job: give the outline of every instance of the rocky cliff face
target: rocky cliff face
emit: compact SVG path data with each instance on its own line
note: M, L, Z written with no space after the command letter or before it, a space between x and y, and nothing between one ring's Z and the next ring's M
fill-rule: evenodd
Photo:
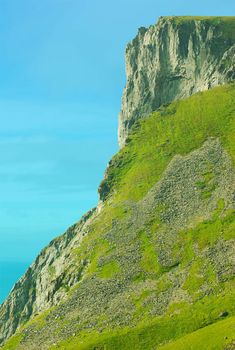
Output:
M2 350L103 349L125 349L150 350L159 346L176 334L183 335L223 319L223 315L233 316L235 312L234 304L235 294L233 278L235 266L234 211L235 205L234 146L233 137L235 114L235 86L217 89L171 105L147 118L136 130L127 146L115 156L107 171L109 194L105 193L103 206L89 214L46 248L16 286L0 310L0 328L3 341L17 330L15 338L6 343ZM138 334L130 345L126 345L126 331L132 332L136 329ZM195 319L190 323L188 314ZM149 328L141 329L143 324ZM146 339L150 333L151 341Z
M99 206L89 212L63 235L55 239L42 252L15 286L7 299L0 307L0 346L3 350L102 349L161 349L161 345L219 321L225 317L235 316L235 292L234 288L235 254L234 217L235 201L234 143L235 127L235 84L232 83L162 107L141 123L136 123L128 142L110 162L99 189L101 201ZM208 19L204 21L166 18L148 30L141 29L137 37L128 47L129 56L127 66L129 77L124 97L121 125L122 132L121 145L125 143L126 137L133 122L165 103L213 86L234 78L233 66L235 50L233 44L235 20ZM228 340L226 332L221 335L221 344ZM223 32L220 25L222 20Z
M234 27L230 27L233 18L212 18L162 17L157 24L148 28L140 28L135 39L128 44L126 51L126 69L127 81L122 100L122 107L119 119L119 143L121 147L125 144L130 128L136 120L148 115L162 105L178 99L184 98L197 92L206 90L233 80L235 76L235 35L230 34L235 31Z
M18 327L26 322L31 318L59 303L65 296L69 288L80 280L86 267L86 260L78 267L71 256L71 250L76 247L87 233L87 226L91 221L95 213L95 208L83 216L81 220L76 224L70 227L65 234L52 241L40 254L35 261L29 268L25 274L15 285L8 298L0 307L0 344L15 332Z

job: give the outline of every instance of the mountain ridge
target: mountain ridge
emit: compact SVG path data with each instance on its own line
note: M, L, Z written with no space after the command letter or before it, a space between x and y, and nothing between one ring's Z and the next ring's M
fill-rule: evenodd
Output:
M235 175L234 171L235 151L235 87L232 83L194 94L190 97L161 106L147 118L139 118L130 129L125 145L110 161L99 189L100 199L98 206L86 214L63 235L55 239L46 247L17 284L8 298L0 307L0 336L2 345L9 338L3 348L12 350L65 349L144 349L149 350L176 341L181 338L210 325L226 318L228 324L235 314L234 303L235 297L234 293L235 243L234 239ZM220 335L220 346L229 346L235 336L232 330L228 336L225 329Z

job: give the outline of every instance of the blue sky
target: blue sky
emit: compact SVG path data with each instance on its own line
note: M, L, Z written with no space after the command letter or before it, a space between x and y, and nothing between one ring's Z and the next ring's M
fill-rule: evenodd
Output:
M0 274L5 292L46 243L62 232L97 202L97 188L109 159L117 150L117 118L120 107L121 94L125 82L124 53L127 42L135 36L138 27L153 24L160 15L235 15L235 4L233 0L216 1L206 0L188 1L167 0L163 1L143 0L121 0L117 1L101 0L0 0L0 151ZM3 279L1 271L6 275L8 265L11 278ZM12 267L15 263L17 267L15 275Z

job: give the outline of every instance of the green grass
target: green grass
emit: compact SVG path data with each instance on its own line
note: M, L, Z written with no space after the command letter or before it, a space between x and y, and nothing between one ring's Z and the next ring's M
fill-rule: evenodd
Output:
M150 238L145 232L141 232L139 233L139 237L141 244L141 249L142 253L141 266L146 273L152 274L156 277L160 270L160 267L155 249L152 243L151 242Z
M203 298L203 294L201 290L202 287L205 286L208 288L216 290L217 287L218 289L218 283L217 276L214 270L212 265L208 263L205 259L199 258L196 257L194 260L190 269L187 277L183 286L183 289L187 290L187 291L190 295L193 301L198 299L199 298Z
M79 261L85 258L91 262L88 272L92 274L98 271L97 262L101 256L110 254L113 248L108 242L103 240L103 235L112 227L113 222L125 220L132 214L128 202L141 200L154 184L158 181L174 155L178 154L185 155L201 146L208 137L219 137L223 145L234 161L235 157L235 88L233 84L216 88L203 93L199 93L184 100L175 102L168 106L163 107L148 118L140 121L134 127L127 146L114 156L107 173L107 177L103 182L108 184L110 191L101 213L92 223L89 234L83 241L82 246L74 253ZM194 237L198 237L199 245L203 246L209 241L214 242L218 237L219 233L220 217L213 223L199 225ZM143 258L142 268L149 272L158 271L157 257L152 259L148 258L149 253L151 257L155 254L151 247L142 240ZM208 171L203 175L201 196L206 199L210 197L213 190L213 179L208 164ZM185 247L189 258L192 253L190 242ZM158 228L159 223L155 217L153 224L153 230ZM226 230L225 235L232 237L232 230L230 234ZM191 233L186 233L190 237L187 241L191 241ZM234 227L233 221L229 224ZM185 237L182 232L182 240ZM213 233L215 228L217 234ZM139 276L139 280L143 279Z
M89 233L84 239L80 247L73 251L73 258L76 264L87 260L86 276L96 275L101 279L115 278L122 273L122 268L112 255L116 248L114 243L108 240L106 235L116 222L120 225L133 213L129 203L140 201L160 178L174 156L179 154L185 155L196 149L200 148L209 137L218 137L234 162L235 158L235 85L231 84L211 90L161 108L147 119L139 121L134 128L127 145L113 158L104 183L107 183L110 192L106 199L102 210L89 227ZM184 284L184 291L189 293L192 302L178 301L170 305L164 316L149 318L147 307L142 303L153 291L143 291L139 298L130 295L134 302L138 317L142 314L142 321L133 327L117 328L108 327L101 334L92 330L81 332L79 336L61 342L58 346L50 349L83 350L127 350L131 349L142 350L152 350L166 342L175 341L176 346L188 336L195 340L202 330L210 329L212 322L214 326L227 323L220 320L220 315L225 309L231 316L235 314L235 290L232 280L224 284L218 284L212 267L195 256L195 244L200 251L215 244L218 239L228 240L234 238L235 228L234 211L225 209L225 203L221 198L210 219L193 223L193 228L179 232L178 239L172 249L172 254L179 255L179 267L186 268L190 262L189 272ZM148 279L156 283L156 294L171 288L172 283L159 264L153 240L161 224L157 208L153 221L146 231L136 232L141 254L139 269L143 272L135 280L136 285ZM213 188L213 176L209 165L199 182L194 185L201 189L203 199L209 199ZM206 283L217 286L210 295L200 299L199 288ZM17 349L23 335L16 335L2 349ZM33 321L41 326L46 320L43 315ZM128 228L121 235L128 235ZM118 247L119 254L125 247ZM55 272L51 269L51 275Z
M46 323L46 318L50 313L53 309L54 308L50 308L48 309L42 313L36 316L18 329L15 335L8 340L2 348L0 345L0 349L7 350L12 350L16 349L23 339L24 338L23 331L27 328L33 326L35 326L35 331L43 327Z
M222 218L216 210L211 219L202 222L197 225L192 229L183 231L179 233L180 238L179 242L176 246L176 249L179 249L179 246L185 246L187 249L187 245L197 244L200 250L204 249L206 247L212 246L219 238L221 239L228 240L234 238L235 228L235 214L234 210L230 209L223 213ZM185 256L181 259L188 262L188 257L187 250L185 249Z
M7 341L4 347L2 348L0 347L1 349L6 350L13 350L17 348L17 347L20 343L23 338L23 335L21 334L17 334L15 335Z
M202 173L202 179L195 184L198 189L200 189L201 193L201 197L204 199L209 198L212 194L216 186L215 182L214 181L214 176L213 169L210 169L210 164L207 165L208 169L203 175Z
M61 350L92 350L96 349L115 350L128 350L132 349L139 350L149 350L156 349L163 343L172 340L181 339L183 335L189 334L201 328L207 327L214 322L220 321L214 325L220 324L223 325L221 314L226 310L230 314L235 313L235 306L234 302L235 292L234 288L228 288L224 284L224 293L205 298L192 305L188 304L181 304L179 309L173 308L163 317L160 317L150 322L146 319L135 328L111 329L101 334L95 332L91 332L88 338L85 334L66 341L50 348L50 350L60 349ZM235 334L235 327L232 332L225 329L218 334L218 339L221 335L230 337ZM210 340L207 340L208 349L214 349L210 347ZM215 349L222 349L220 346ZM234 317L229 319L233 320L234 324Z
M235 317L232 317L208 326L204 328L198 330L190 334L185 336L174 342L158 348L160 350L210 350L216 350L225 349L226 345L231 344L235 339Z
M108 278L113 278L117 275L116 274L120 272L120 267L117 261L112 261L102 266L102 267L99 272L98 276L101 278L110 279Z
M148 191L160 178L172 158L176 154L184 155L200 147L210 137L219 137L223 145L234 161L235 157L235 104L235 85L230 85L216 88L207 92L197 94L188 99L176 102L154 113L148 119L138 122L128 140L128 146L122 149L113 159L109 168L106 180L110 189L110 193L106 200L102 213L94 223L87 241L95 245L98 252L102 233L106 232L112 225L113 220L121 221L131 214L126 207L126 201L137 201L144 197ZM208 297L196 302L192 305L185 303L176 305L174 312L156 320L150 322L147 316L140 325L133 329L110 329L101 334L93 333L61 343L59 348L71 350L79 349L83 350L104 349L109 350L150 349L164 342L179 338L209 324L217 321L221 312L226 308L232 315L234 311L234 294L230 289L225 292L220 291L218 295ZM181 261L182 266L194 257L193 244L197 243L200 249L214 244L219 237L227 239L234 237L234 213L230 212L223 213L225 203L221 200L211 219L205 222L199 223L193 229L180 233L182 243L185 248ZM210 265L205 268L200 260L196 260L192 266L184 287L190 294L198 294L198 289L204 283L216 284L214 272ZM149 274L157 276L160 270L157 257L150 238L147 233L141 232L139 236L142 253L141 268ZM208 199L212 190L213 177L208 166L208 170L202 176L202 194ZM145 311L142 307L142 298L148 297L148 291L136 301L137 313L145 315ZM103 276L112 275L111 266L107 266ZM135 283L142 281L144 275L138 275ZM170 284L164 281L162 288L168 288ZM154 222L153 226L159 227L159 222ZM106 247L106 255L111 248Z
M234 85L216 88L204 93L199 93L187 99L175 102L165 109L164 116L161 111L153 113L147 120L142 120L137 123L129 138L128 147L124 147L113 159L107 173L107 177L104 181L110 189L109 198L112 194L112 199L114 203L122 203L126 200L138 200L142 198L152 186L156 183L174 155L177 154L185 155L195 149L199 148L208 137L217 137L219 136L225 148L235 161L235 107L234 103L235 93ZM172 110L175 111L172 115Z

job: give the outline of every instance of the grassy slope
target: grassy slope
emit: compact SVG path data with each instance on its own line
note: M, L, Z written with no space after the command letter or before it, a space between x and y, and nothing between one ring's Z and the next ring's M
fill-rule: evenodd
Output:
M193 150L199 148L208 137L215 137L219 136L224 146L235 160L235 148L234 103L235 93L234 85L231 86L219 87L204 93L199 93L187 99L175 102L155 113L146 120L141 121L135 126L135 130L129 139L128 147L123 148L113 159L110 167L108 171L106 182L111 191L115 192L114 202L118 204L125 200L140 200L154 184L158 181L172 158L176 154L184 155L189 153Z
M210 349L218 350L224 348L233 342L234 346L235 332L235 317L232 317L208 326L179 339L179 340L173 342L159 348L159 350L208 350L208 338L210 341Z
M208 137L219 137L223 145L234 161L235 157L235 85L219 87L204 93L199 93L187 99L173 103L167 107L162 108L147 119L139 122L134 129L127 146L120 151L113 159L107 173L105 183L110 189L110 194L102 212L93 225L80 250L75 253L78 258L86 258L92 261L87 273L91 274L98 270L97 260L100 255L104 254L108 248L105 241L101 239L103 234L111 227L113 218L121 220L124 216L129 215L125 211L125 200L139 201L160 178L172 158L176 154L184 155L200 147ZM235 297L233 281L220 285L217 294L209 296L192 304L173 305L164 316L153 319L149 322L147 317L136 328L110 329L100 335L92 331L61 343L52 349L56 348L70 350L113 349L153 349L159 344L179 338L219 320L221 311L228 310L229 316L235 314ZM228 239L234 237L234 216L230 213L229 219L224 222L217 217L191 231L189 235L189 241L197 240L204 248L219 236L221 225ZM226 325L234 322L234 318L229 318L228 321L222 321L204 329L188 336L196 345L198 340L197 334L208 334L221 325ZM116 274L121 273L120 267L111 265L98 272L102 278L111 278L113 266ZM12 350L17 348L21 335L16 335L2 348ZM142 235L140 238L145 250L153 254L146 241L146 237ZM213 338L204 336L207 342L207 349L214 349ZM224 326L220 336L235 336ZM180 341L171 344L169 349L181 349ZM188 337L182 338L182 342L188 341ZM193 284L189 283L189 290Z
M181 349L181 344L187 344L190 340L192 343L192 349L208 349L208 350L217 349L223 349L222 345L226 344L235 338L235 317L230 317L224 320L218 315L218 310L222 305L233 314L235 313L234 305L235 295L234 286L226 290L226 295L219 297L206 298L202 301L200 301L194 305L179 305L175 307L177 311L175 315L171 313L172 309L164 316L148 323L147 320L133 329L129 328L118 330L110 330L102 335L94 332L90 334L89 338L73 338L50 348L50 350L54 350L58 349L65 350L92 350L96 349L103 350L128 350L132 349L139 350L144 350L161 349L157 345L179 338L175 343L169 344L169 349L176 350ZM217 338L208 338L212 332L220 327L220 331L217 334ZM201 338L201 344L204 340L204 348L196 347L200 342ZM207 325L215 321L215 327ZM208 312L210 320L205 320ZM205 331L193 332L201 328ZM166 344L162 349L168 349ZM188 334L183 338L181 338L183 334ZM222 328L218 325L224 325ZM213 346L218 342L216 347ZM206 336L208 329L208 337ZM190 348L185 347L185 350Z

